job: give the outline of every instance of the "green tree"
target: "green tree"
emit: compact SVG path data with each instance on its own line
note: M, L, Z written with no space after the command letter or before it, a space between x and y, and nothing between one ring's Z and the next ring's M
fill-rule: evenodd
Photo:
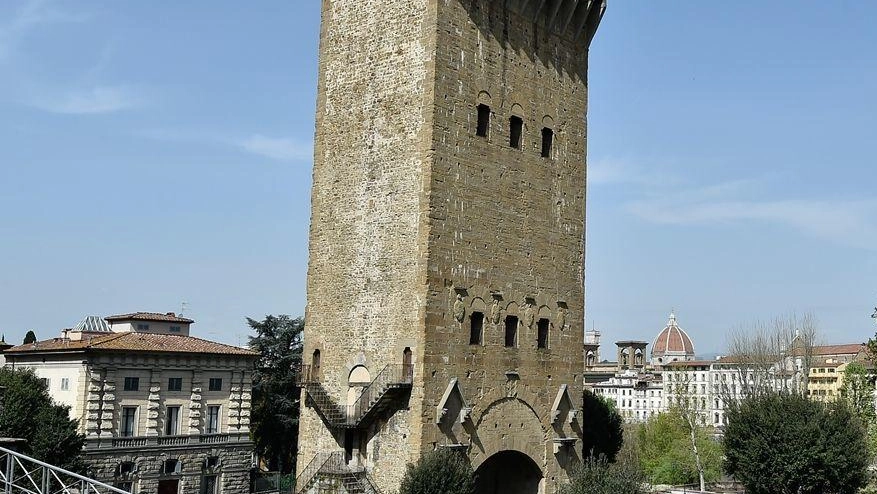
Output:
M652 417L636 431L636 451L646 475L651 483L676 485L698 483L700 476L697 458L694 453L691 440L691 430L684 417L675 409ZM705 428L697 428L693 431L705 482L713 482L721 476L722 450L721 444L711 437Z
M270 470L288 474L294 469L298 432L300 389L296 385L296 373L301 363L304 320L284 315L268 315L262 322L247 317L248 324L256 333L248 339L250 348L260 354L253 377L252 416L252 434L257 453L266 461Z
M644 484L645 478L642 471L636 461L624 458L614 463L610 463L604 458L599 458L590 457L578 468L573 473L569 483L561 486L557 494L645 494Z
M471 466L463 454L445 448L441 448L423 455L417 464L408 464L400 488L399 494L474 494L475 488L474 475Z
M0 385L5 389L3 393L3 405L0 409L0 435L27 440L20 450L25 454L75 472L84 472L85 464L81 456L85 440L83 435L77 433L77 422L70 419L68 406L56 404L49 395L46 384L29 369L14 369L3 367L0 371Z
M843 375L843 383L840 390L841 397L846 403L852 413L861 421L867 432L869 449L872 458L877 457L877 416L874 405L874 395L875 387L874 376L861 362L852 362L846 365Z
M617 454L623 443L623 421L612 400L606 399L586 390L584 394L582 413L583 422L582 426L583 434L583 458L593 457L597 458L604 457L610 462L614 462Z
M33 343L37 341L37 338L34 332L35 331L29 330L26 334L23 341L23 344L29 344Z
M865 484L869 459L863 426L843 400L828 405L810 400L797 394L766 393L732 404L727 413L728 423L725 434L726 468L752 494L792 493L797 494L853 494Z

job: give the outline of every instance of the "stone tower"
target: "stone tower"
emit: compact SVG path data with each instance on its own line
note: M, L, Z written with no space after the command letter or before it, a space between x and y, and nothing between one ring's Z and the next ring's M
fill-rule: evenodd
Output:
M581 456L580 402L582 397L587 84L588 48L606 5L599 0L323 0L304 360L297 491L317 491L355 482L362 491L396 491L407 463L436 448L453 448L467 455L479 475L478 492L551 493Z

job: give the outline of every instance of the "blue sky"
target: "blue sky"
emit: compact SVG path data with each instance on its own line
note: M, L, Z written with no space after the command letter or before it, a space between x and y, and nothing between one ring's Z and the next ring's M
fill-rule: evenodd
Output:
M0 2L0 327L10 341L19 341L28 328L47 338L85 316L143 310L178 311L185 300L197 335L234 343L245 343L245 316L261 317L268 313L303 313L320 2L313 1L213 2L9 1ZM877 302L877 196L873 146L877 117L876 4L869 2L802 3L798 2L640 2L613 0L591 50L586 324L602 330L607 343L623 337L652 340L673 308L701 353L722 351L728 330L792 312L814 312L827 341L858 341L874 333L868 310Z

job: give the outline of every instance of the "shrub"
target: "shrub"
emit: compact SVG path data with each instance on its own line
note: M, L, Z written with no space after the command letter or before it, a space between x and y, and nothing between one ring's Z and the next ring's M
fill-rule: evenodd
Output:
M400 487L399 494L474 494L475 487L474 480L474 473L468 460L465 456L459 453L445 448L441 448L423 455L417 463L408 465Z
M623 443L623 421L613 402L586 390L584 396L582 412L583 446L583 458L596 457L594 458L604 457L610 462L614 461Z
M868 452L865 429L843 401L827 405L809 400L799 395L779 394L765 394L747 399L729 409L725 441L727 471L738 479L750 494L771 494L775 493L818 494L825 493L852 494L864 485L867 479Z
M569 483L561 486L558 490L558 494L644 494L644 476L637 462L629 459L622 459L614 463L610 463L604 458L596 458L590 457L573 474Z

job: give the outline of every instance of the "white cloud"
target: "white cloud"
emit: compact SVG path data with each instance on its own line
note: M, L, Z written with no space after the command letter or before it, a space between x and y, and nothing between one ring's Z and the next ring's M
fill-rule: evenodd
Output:
M691 190L678 190L671 195L634 201L627 204L627 210L648 221L660 224L700 226L718 223L743 222L758 222L789 227L807 235L845 245L869 249L877 249L877 200L823 200L791 199L769 200L741 200L731 197L745 188L749 181L734 181Z
M308 161L312 159L313 151L310 143L305 143L289 138L274 138L256 134L244 140L239 143L242 148L249 152L267 157L275 160L284 161Z
M97 114L117 112L133 108L141 104L141 98L133 88L125 86L97 86L86 90L78 91L70 91L59 96L43 96L32 102L34 106L47 111L64 114Z
M598 186L628 184L651 186L664 186L675 185L681 182L677 176L673 174L656 167L649 169L633 164L626 160L610 159L596 159L588 162L587 177L587 184L593 186Z
M0 25L0 61L7 59L12 55L20 42L29 32L41 26L63 23L73 23L84 22L90 18L89 14L65 12L53 7L48 0L26 0L9 22Z

